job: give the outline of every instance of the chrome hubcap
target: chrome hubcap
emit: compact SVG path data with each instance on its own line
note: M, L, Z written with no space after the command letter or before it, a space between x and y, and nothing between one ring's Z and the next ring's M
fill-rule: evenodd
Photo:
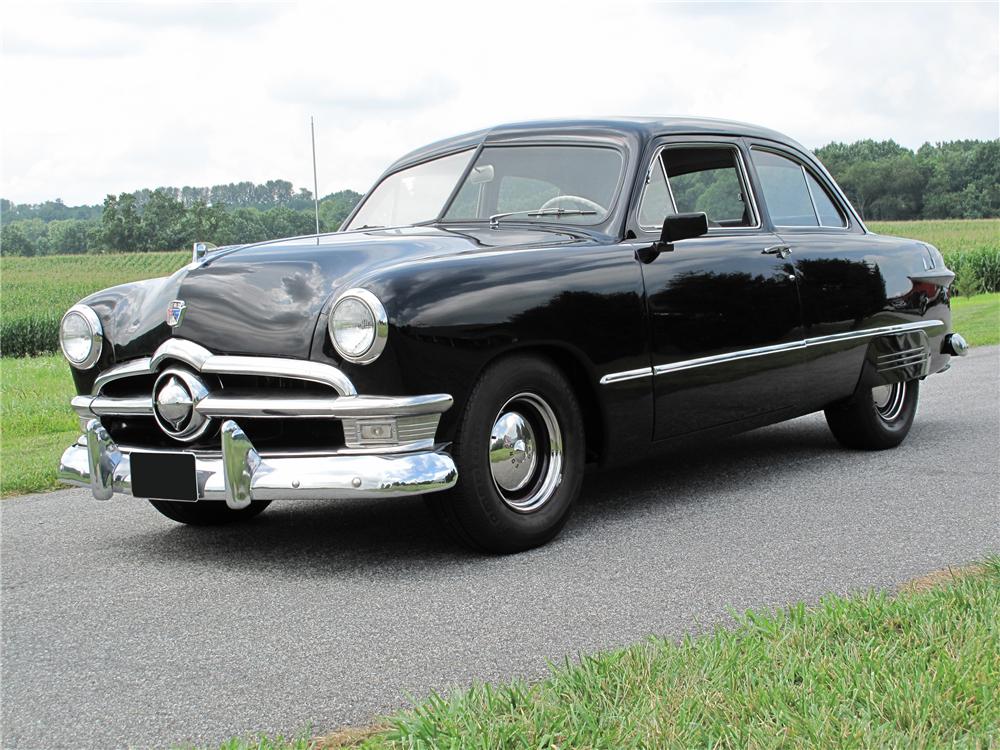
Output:
M502 501L514 510L525 513L539 509L552 497L561 480L562 458L562 439L558 421L551 407L538 394L520 393L507 401L499 411L490 435L488 455L492 479Z
M872 397L876 411L884 421L890 422L898 418L902 411L905 399L906 383L894 383L896 384L879 386L872 389Z
M489 457L493 479L501 489L512 492L522 489L532 477L537 459L537 448L533 429L523 415L515 412L502 413L492 429Z

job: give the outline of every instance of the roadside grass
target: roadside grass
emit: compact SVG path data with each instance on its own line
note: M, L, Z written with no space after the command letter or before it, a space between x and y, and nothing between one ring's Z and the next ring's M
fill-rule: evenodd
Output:
M0 359L0 496L57 488L55 473L61 452L74 441L79 433L77 418L69 405L69 400L75 392L67 363L60 355L50 355L41 357Z
M953 329L964 336L971 346L991 345L1000 343L1000 292L966 297L956 297L952 299Z
M483 684L445 696L435 694L411 709L386 718L388 729L356 730L303 741L229 740L223 750L313 750L352 747L380 750L411 748L636 748L665 747L762 748L797 747L995 747L1000 741L1000 555L979 566L936 577L925 585L903 586L899 593L871 592L849 596L826 595L813 607L800 603L779 611L734 613L735 625L677 642L654 638L623 649L583 657L552 666L549 678L533 684L518 680L499 686Z
M45 355L36 357L0 358L0 497L59 488L54 474L61 453L78 435L78 423L68 404L74 392L68 365L61 355ZM1000 344L1000 292L965 298L953 298L953 330L960 332L972 346Z

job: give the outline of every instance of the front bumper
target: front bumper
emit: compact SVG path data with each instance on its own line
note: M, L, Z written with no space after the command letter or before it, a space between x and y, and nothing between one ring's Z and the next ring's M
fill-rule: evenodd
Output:
M324 454L261 456L234 420L227 420L221 428L221 454L195 453L197 500L223 500L233 509L245 508L251 501L304 498L337 499L364 497L392 498L445 490L457 482L457 472L453 459L439 449L397 454ZM87 422L85 433L62 454L57 478L66 483L90 488L97 499L107 500L115 493L132 495L130 451L117 447L97 418Z

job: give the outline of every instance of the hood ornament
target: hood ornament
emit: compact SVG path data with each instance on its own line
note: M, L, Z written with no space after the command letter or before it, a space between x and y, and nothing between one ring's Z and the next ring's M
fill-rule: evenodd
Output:
M166 321L169 327L177 327L181 325L186 307L186 303L182 300L177 299L169 303L166 314Z

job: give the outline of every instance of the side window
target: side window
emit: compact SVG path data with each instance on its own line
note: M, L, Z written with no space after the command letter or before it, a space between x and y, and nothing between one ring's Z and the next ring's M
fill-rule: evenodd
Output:
M846 227L845 219L831 198L814 177L798 162L768 151L752 149L752 158L760 180L764 199L773 222L776 226L799 227Z
M675 146L664 148L660 153L661 170L654 167L640 204L639 219L641 227L652 229L659 227L666 215L674 213L705 212L712 227L751 227L756 223L747 199L747 192L740 168L737 148L729 146Z

